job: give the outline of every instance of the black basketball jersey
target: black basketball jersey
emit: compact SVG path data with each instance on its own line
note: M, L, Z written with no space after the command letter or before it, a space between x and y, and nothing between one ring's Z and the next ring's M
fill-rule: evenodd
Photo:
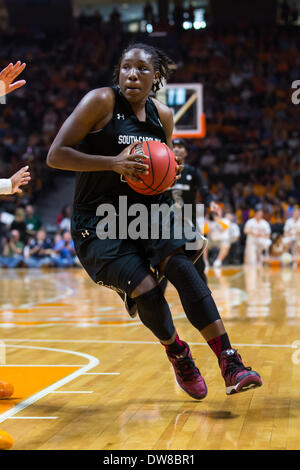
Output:
M146 118L145 122L139 120L133 111L130 104L123 95L118 87L112 87L115 94L115 104L112 118L104 128L98 131L90 132L78 146L78 150L85 153L93 155L116 156L126 147L135 141L155 140L166 143L166 136L156 106L149 96L146 102ZM161 196L145 196L134 191L126 182L122 182L118 173L111 171L100 171L96 172L83 172L77 173L74 203L74 209L83 209L96 210L99 204L106 202L114 204L118 204L118 199L120 195L127 195L130 202L141 202L145 204L153 202L161 202Z

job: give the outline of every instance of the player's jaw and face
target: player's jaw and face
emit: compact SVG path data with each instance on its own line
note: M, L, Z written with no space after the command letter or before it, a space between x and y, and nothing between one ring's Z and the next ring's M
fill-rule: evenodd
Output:
M153 84L159 77L159 72L155 71L154 68L151 55L146 52L142 49L132 49L125 53L121 61L119 75L119 84L121 91L127 100L131 103L137 103L145 101L150 94Z
M186 158L188 154L187 150L183 145L173 144L173 151L176 157L178 157L182 159L184 159Z

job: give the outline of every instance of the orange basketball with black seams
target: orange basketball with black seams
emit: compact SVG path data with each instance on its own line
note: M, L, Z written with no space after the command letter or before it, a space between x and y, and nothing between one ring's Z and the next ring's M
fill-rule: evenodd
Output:
M146 162L149 166L149 172L147 175L143 174L137 174L142 181L138 182L131 180L129 177L125 176L126 181L132 189L139 193L147 195L157 195L162 193L174 184L176 178L178 165L176 161L176 158L172 150L164 143L150 140L151 141L138 142L132 149L131 153L140 153L149 156L149 160L146 161L141 159L142 162Z

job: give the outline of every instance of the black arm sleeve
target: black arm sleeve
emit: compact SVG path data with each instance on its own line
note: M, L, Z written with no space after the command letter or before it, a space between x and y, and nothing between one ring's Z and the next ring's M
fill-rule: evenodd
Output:
M200 170L197 167L194 175L195 181L195 186L199 192L203 199L205 205L207 206L214 200L209 190L208 185Z

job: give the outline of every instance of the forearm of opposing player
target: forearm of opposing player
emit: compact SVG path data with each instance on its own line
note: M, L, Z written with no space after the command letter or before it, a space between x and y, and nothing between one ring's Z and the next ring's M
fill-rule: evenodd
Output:
M80 172L101 171L112 171L113 163L113 157L109 156L92 155L81 152L69 147L63 146L62 147L52 148L49 152L47 158L47 165L53 168L64 170Z

